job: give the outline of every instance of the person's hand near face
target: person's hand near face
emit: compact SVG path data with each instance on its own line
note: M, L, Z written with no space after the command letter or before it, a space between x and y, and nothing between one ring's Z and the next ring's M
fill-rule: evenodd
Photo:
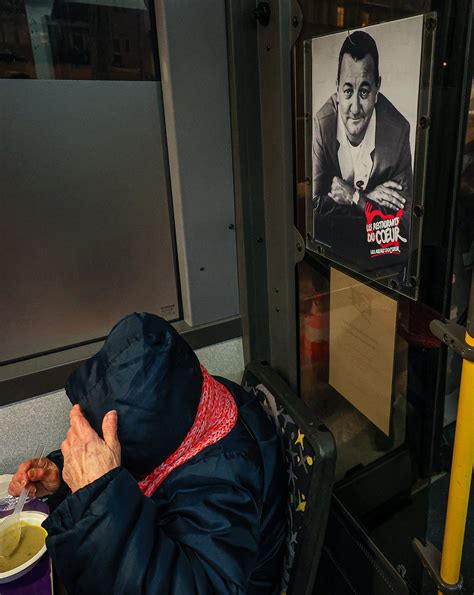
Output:
M337 86L337 99L339 106L339 110L345 129L347 137L353 146L357 146L362 142L376 104L381 81L380 77L375 81L375 67L373 58L369 54L359 60L355 60L351 55L345 54L342 59Z
M103 418L102 427L103 439L100 438L83 415L79 406L75 404L70 413L70 426L66 438L61 445L61 450L64 458L63 479L73 493L89 484L121 464L121 449L117 434L118 419L116 411L109 411Z

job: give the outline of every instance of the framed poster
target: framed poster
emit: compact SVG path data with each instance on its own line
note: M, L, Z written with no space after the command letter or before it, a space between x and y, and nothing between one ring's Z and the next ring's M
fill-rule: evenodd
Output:
M384 284L413 298L417 298L419 249L423 210L424 179L429 123L434 37L436 19L434 13L380 24L360 29L317 37L307 41L305 49L306 126L305 130L307 185L306 205L307 219L307 248L356 272Z

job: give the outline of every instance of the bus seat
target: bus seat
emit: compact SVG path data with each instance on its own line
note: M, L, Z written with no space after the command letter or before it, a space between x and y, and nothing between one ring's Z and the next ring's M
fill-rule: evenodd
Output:
M247 391L256 395L265 411L276 425L280 436L287 469L289 494L288 503L288 531L287 546L281 584L281 595L308 595L312 593L324 538L330 503L335 470L336 450L333 436L304 403L269 365L250 363L245 369L242 385Z

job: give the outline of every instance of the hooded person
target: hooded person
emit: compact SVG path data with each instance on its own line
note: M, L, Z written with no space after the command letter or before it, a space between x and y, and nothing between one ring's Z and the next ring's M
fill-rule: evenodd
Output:
M26 478L39 494L50 495L51 514L43 524L48 533L47 546L58 576L70 594L139 594L276 593L280 580L286 536L286 479L276 431L256 400L236 384L209 375L192 350L171 325L153 314L132 314L115 325L101 350L73 373L65 389L72 404L71 427L61 449L48 456L49 470L36 469L34 459L21 464L9 490L14 493Z

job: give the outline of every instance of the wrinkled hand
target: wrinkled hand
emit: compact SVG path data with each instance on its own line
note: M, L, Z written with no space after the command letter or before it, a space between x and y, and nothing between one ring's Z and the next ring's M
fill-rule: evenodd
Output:
M394 210L404 209L406 200L399 192L403 190L403 187L399 184L393 181L388 181L378 186L374 190L367 194L367 197L374 202L378 203L381 206L390 208Z
M118 417L116 411L110 411L104 416L102 424L102 431L104 439L100 438L83 415L79 406L75 404L70 413L70 426L66 438L61 445L61 449L64 459L63 478L73 493L89 484L121 464L121 448L117 436Z
M332 181L331 190L327 195L334 200L337 204L344 205L352 204L353 200L354 188L339 177L335 176Z
M56 464L46 457L40 458L31 458L21 463L11 481L8 490L12 496L19 496L24 486L28 491L28 495L33 496L42 497L52 495L61 485L60 471Z

